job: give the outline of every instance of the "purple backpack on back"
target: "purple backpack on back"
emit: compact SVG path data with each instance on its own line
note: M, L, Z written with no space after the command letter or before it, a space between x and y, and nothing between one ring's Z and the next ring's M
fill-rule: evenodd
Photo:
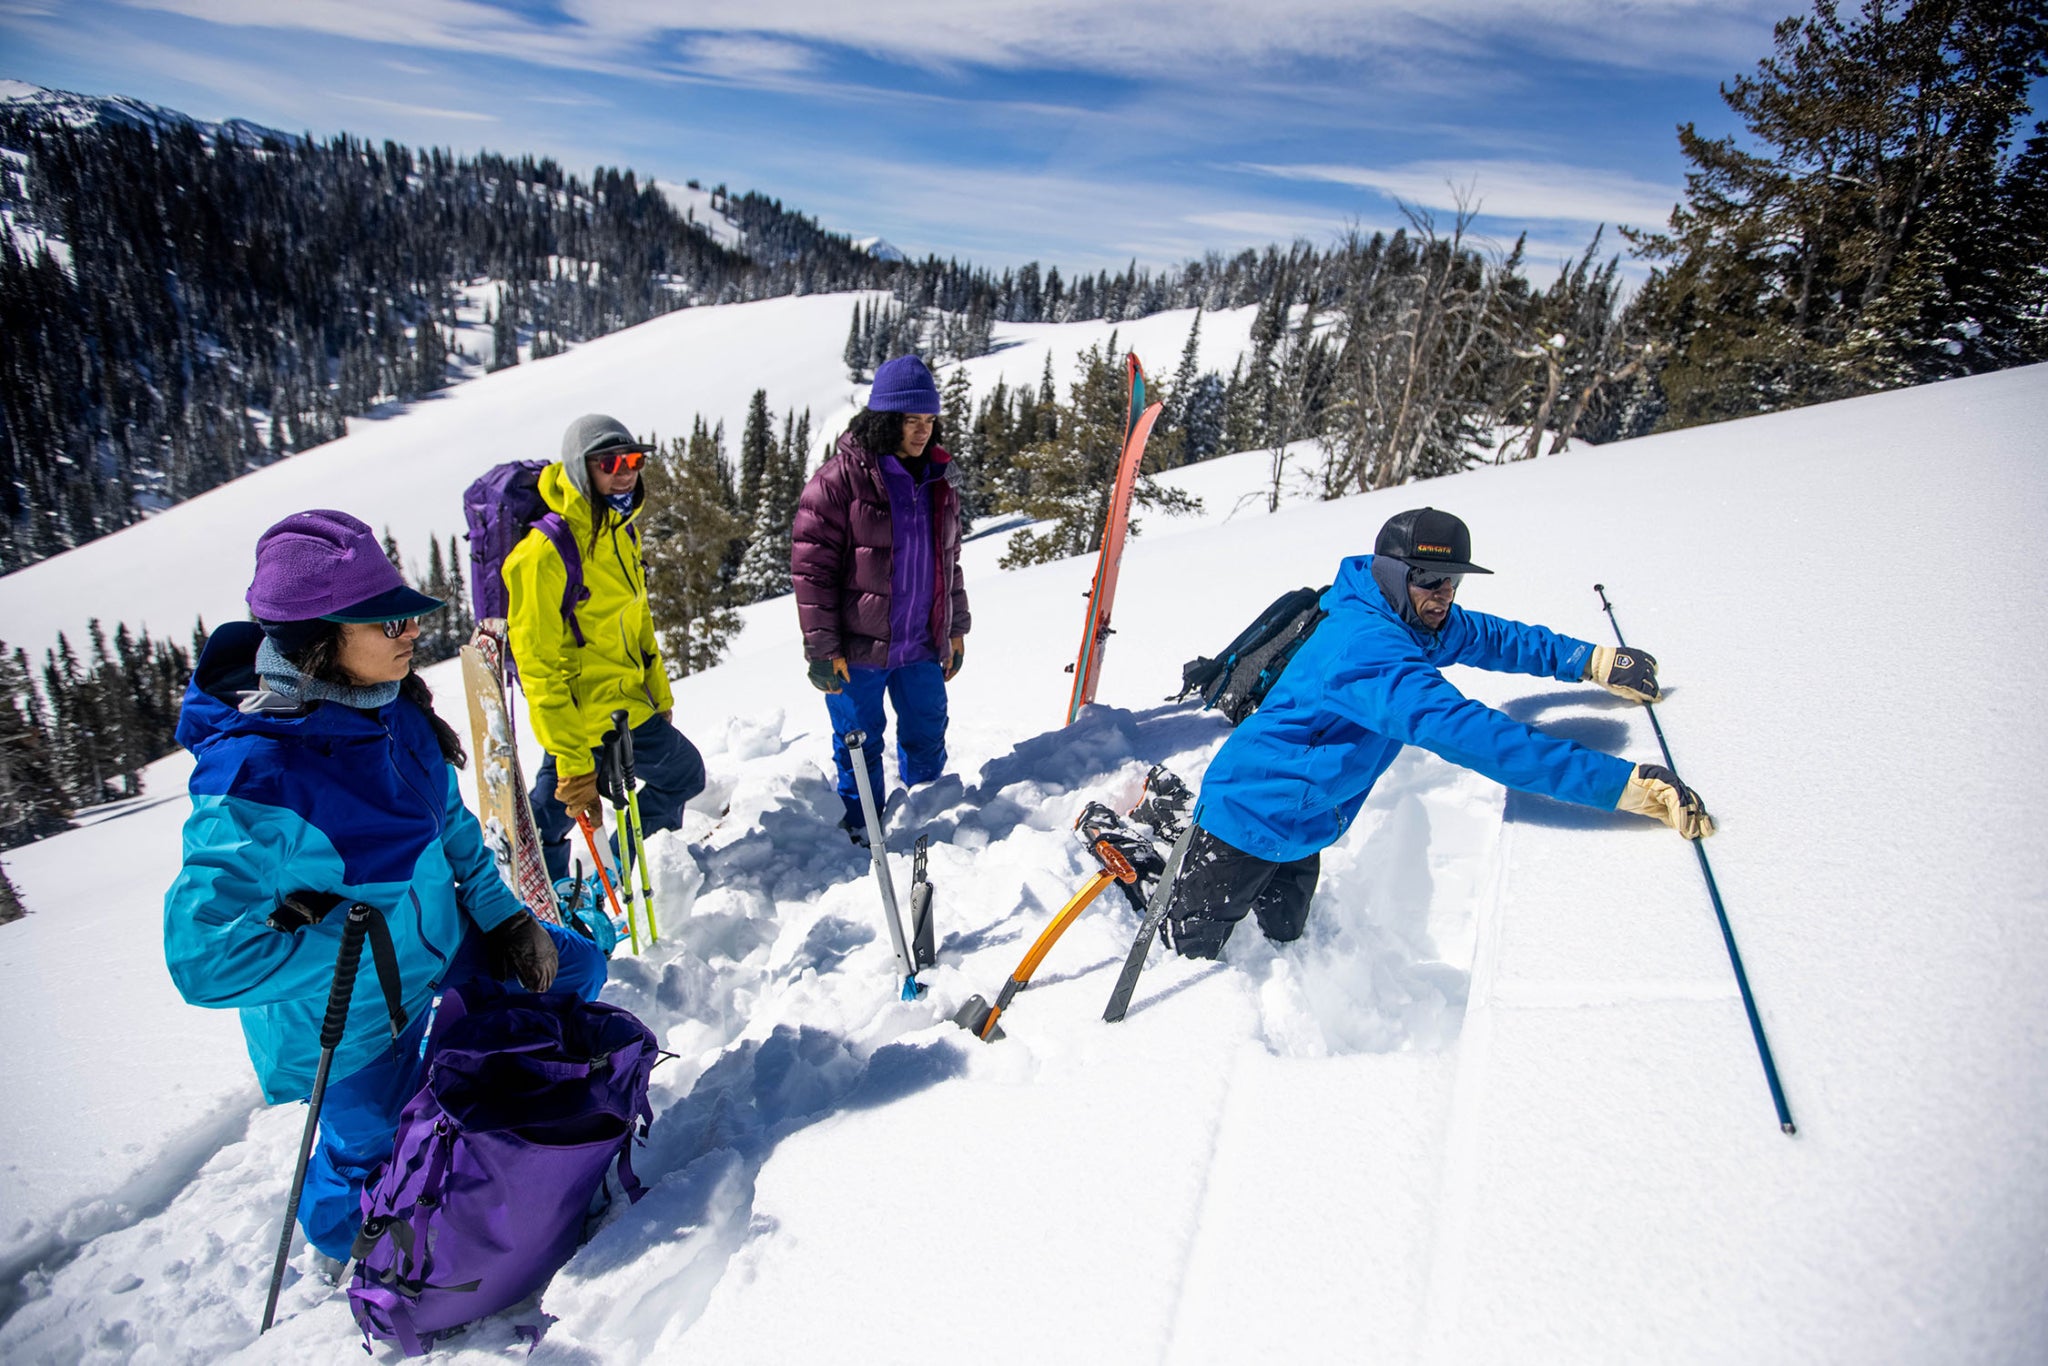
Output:
M421 1355L440 1334L513 1305L541 1288L577 1248L594 1198L616 1160L622 1188L633 1201L645 1192L630 1167L631 1147L650 1121L649 1074L661 1052L651 1031L627 1010L564 993L524 994L481 980L447 991L439 1006L426 1082L403 1110L392 1155L365 1189L349 1301L365 1336L396 1341L407 1355Z
M552 462L541 460L503 462L487 471L464 490L463 505L470 551L472 604L475 621L509 617L509 600L502 573L504 561L530 530L538 530L548 537L565 564L567 575L561 611L579 648L585 643L575 609L591 595L583 583L580 553L566 522L546 504L538 489L539 476Z

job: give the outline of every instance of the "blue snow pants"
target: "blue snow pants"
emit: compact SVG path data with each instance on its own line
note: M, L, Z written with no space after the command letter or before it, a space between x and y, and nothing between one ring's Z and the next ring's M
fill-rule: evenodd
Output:
M361 1198L366 1182L376 1168L390 1157L402 1111L424 1082L423 1043L433 1012L423 1009L384 1053L366 1066L329 1085L324 1096L316 1145L310 1156L298 1218L309 1243L331 1259L346 1262L361 1224ZM569 929L544 924L558 952L558 971L550 991L571 992L587 1001L595 1000L607 977L606 958L592 943ZM446 988L487 976L480 932L471 931L456 952L440 985ZM515 980L504 984L516 992L525 990ZM374 973L366 961L364 975Z
M638 802L643 836L680 828L685 803L705 789L705 767L697 748L668 720L658 714L632 729L635 777L639 780ZM574 824L555 795L557 766L551 753L541 763L529 798L550 880L568 877ZM618 851L614 836L611 853L616 866Z
M842 738L847 731L858 729L866 734L864 749L871 786L878 804L883 800L882 760L885 732L883 698L885 691L897 720L898 774L905 787L933 780L944 770L946 760L947 696L943 668L937 661L923 661L891 669L853 666L840 692L824 696L833 728L833 750L837 773L837 791L844 805L849 829L864 829L864 819L850 758Z

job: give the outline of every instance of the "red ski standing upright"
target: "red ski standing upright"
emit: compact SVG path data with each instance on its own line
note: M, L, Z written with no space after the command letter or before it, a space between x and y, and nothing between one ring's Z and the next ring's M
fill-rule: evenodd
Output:
M1164 404L1150 400L1146 376L1135 353L1126 353L1127 402L1123 446L1105 520L1095 577L1087 596L1089 605L1079 654L1068 670L1076 674L1066 724L1072 724L1082 707L1093 702L1101 667L1102 653L1112 629L1110 623L1118 575L1128 524L1129 509L1146 442Z

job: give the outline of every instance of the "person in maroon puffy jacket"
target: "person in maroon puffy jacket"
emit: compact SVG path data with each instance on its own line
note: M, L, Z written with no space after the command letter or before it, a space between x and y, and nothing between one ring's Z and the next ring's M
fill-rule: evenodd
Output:
M882 789L883 696L886 692L897 721L898 775L905 786L935 779L946 765L947 685L962 665L970 615L960 564L959 497L951 482L949 455L938 442L939 391L929 369L914 355L889 360L878 369L867 408L856 416L801 495L793 527L792 576L810 681L825 694L833 729L838 792L846 809L842 824L857 845L866 843L864 821L844 734L857 728L869 736L865 752L871 787L879 799Z

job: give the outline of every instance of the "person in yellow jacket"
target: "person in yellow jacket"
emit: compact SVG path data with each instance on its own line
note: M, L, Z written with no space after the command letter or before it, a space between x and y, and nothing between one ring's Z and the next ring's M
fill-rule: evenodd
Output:
M551 878L568 875L571 833L578 814L599 815L598 747L615 711L625 709L631 726L642 830L647 834L681 827L683 805L705 787L705 770L697 748L672 724L673 696L654 632L636 523L645 495L639 467L650 450L616 419L596 414L580 417L565 431L560 461L541 472L539 493L573 538L584 596L571 613L563 610L572 568L544 530L532 529L504 560L510 646L526 696L534 733L546 752L529 796Z

